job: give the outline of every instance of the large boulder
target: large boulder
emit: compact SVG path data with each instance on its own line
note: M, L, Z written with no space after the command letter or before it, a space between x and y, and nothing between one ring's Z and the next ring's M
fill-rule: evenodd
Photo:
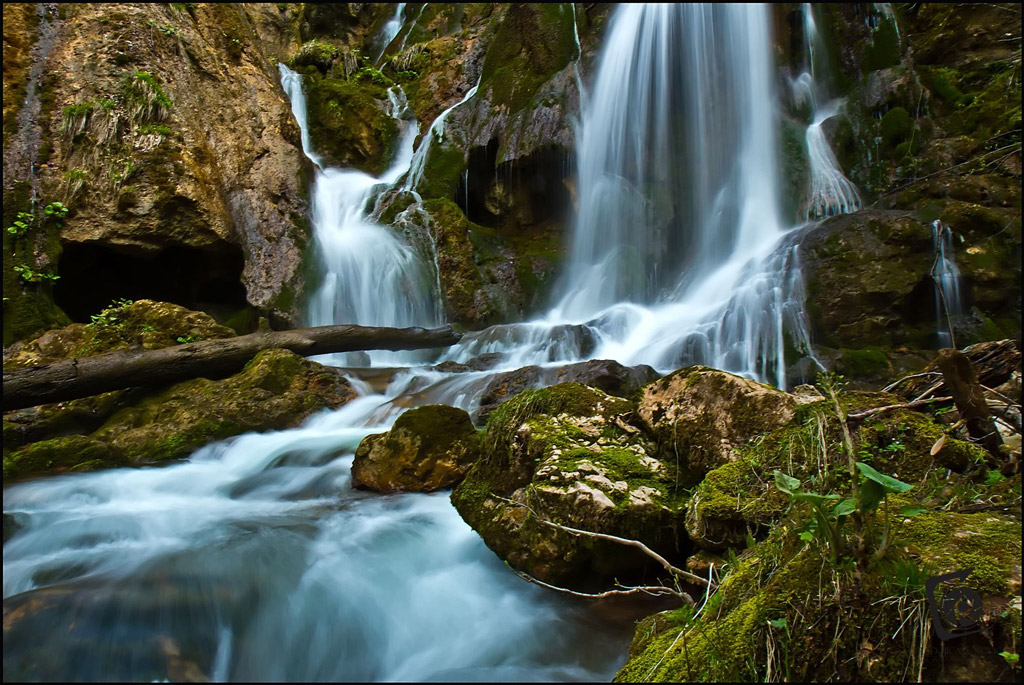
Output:
M134 405L121 409L88 436L73 436L36 442L4 455L4 478L26 475L48 470L57 471L78 468L101 468L125 464L146 464L187 457L190 453L208 443L250 431L280 430L296 426L313 413L328 408L337 408L355 397L355 392L340 372L303 358L287 350L271 349L258 353L240 373L220 381L199 378L177 384Z
M451 495L459 514L478 532L489 547L512 566L546 582L584 589L605 589L615 580L638 580L651 568L651 559L622 544L575 536L541 521L638 540L667 557L679 560L687 545L679 536L684 495L677 485L675 466L652 457L653 449L641 430L632 424L633 403L577 383L566 383L539 390L526 390L497 409L489 419L483 439L483 456Z
M658 378L658 371L647 365L625 366L613 360L591 360L557 367L529 366L495 375L483 391L475 419L484 420L501 404L525 389L565 382L575 382L597 388L609 394L626 398L644 385Z
M416 491L431 491L451 487L461 481L479 454L479 438L468 414L463 410L443 405L428 405L407 411L398 418L390 431L365 437L356 451L352 469L352 486L384 493Z
M749 439L785 425L795 417L796 400L793 396L769 386L722 371L699 366L679 370L647 385L639 402L637 413L642 423L657 439L659 458L665 461L675 461L683 469L688 482L697 482L712 469L736 460L740 450Z

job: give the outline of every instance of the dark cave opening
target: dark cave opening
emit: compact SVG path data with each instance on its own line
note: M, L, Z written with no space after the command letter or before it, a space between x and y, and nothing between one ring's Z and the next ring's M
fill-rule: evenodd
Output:
M203 248L172 246L153 252L135 248L94 243L67 243L63 247L60 263L60 279L54 285L54 301L75 322L86 322L116 299L147 299L169 302L207 313L222 323L249 307L241 278L244 261L241 251L237 246L225 244Z
M565 223L573 199L571 181L573 157L568 151L553 145L538 149L527 157L497 165L498 145L497 139L470 150L467 169L458 183L455 201L471 221L485 227L514 230L549 223Z

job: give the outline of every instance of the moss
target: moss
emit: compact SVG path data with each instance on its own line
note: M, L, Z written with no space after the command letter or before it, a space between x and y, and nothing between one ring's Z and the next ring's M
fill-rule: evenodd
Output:
M4 478L17 478L49 471L82 470L98 468L101 464L104 468L121 465L125 463L118 451L106 443L86 436L69 436L37 442L19 449L4 459Z
M552 76L569 64L576 55L572 9L562 2L536 5L512 5L498 28L485 57L481 77L481 91L491 90L492 104L506 106L510 113L517 112L529 104L540 86Z
M863 65L865 72L883 69L898 65L901 59L898 32L895 20L887 17L882 17L879 24L872 37L872 42L866 49L864 54Z
M456 146L434 140L430 146L424 168L423 176L417 189L424 198L437 198L454 199L461 175L466 167L467 162L461 149ZM431 135L429 131L426 135Z
M913 128L913 121L907 110L902 107L894 107L883 116L880 123L880 129L883 141L888 146L893 147L902 142L909 136Z
M765 681L772 660L774 676L791 681L824 680L897 680L915 663L920 636L901 628L908 619L908 610L927 612L923 584L926 577L974 566L968 585L989 596L1006 597L1016 589L1006 585L1020 559L1020 522L982 514L965 515L934 512L903 521L890 554L880 563L872 564L854 574L829 566L816 547L801 545L791 524L777 526L769 537L728 565L729 575L695 621L684 615L663 614L660 623L642 623L628 661L615 681ZM937 645L932 642L923 663L927 679L936 679L940 672ZM870 644L870 659L857 658L865 644ZM995 655L998 647L984 646Z
M867 347L859 350L847 349L841 349L842 356L837 368L844 376L855 378L867 378L889 373L891 369L886 353L880 347Z
M961 570L972 569L968 584L981 593L999 595L1008 593L1012 589L1008 583L1013 576L1013 567L1021 562L1021 523L985 513L961 514L934 511L904 521L899 533L898 544L904 545L909 553L921 559L937 569Z
M314 149L334 165L358 168L377 177L386 169L398 140L398 125L387 113L387 96L384 87L370 80L317 77L304 80L309 114L309 133Z

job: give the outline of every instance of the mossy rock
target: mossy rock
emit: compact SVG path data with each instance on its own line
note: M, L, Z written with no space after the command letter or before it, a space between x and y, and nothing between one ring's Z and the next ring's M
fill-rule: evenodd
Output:
M368 489L383 493L431 491L452 487L460 482L479 455L479 438L468 414L463 410L443 405L429 405L408 410L398 418L389 432L365 437L356 451L352 469L352 483L354 487Z
M678 460L685 473L684 479L690 484L697 482L712 469L736 459L740 448L751 438L789 423L794 418L796 402L793 397L772 387L725 372L705 367L696 366L679 370L645 386L637 411L642 423L658 440L658 458L663 461Z
M663 612L639 624L628 661L616 676L615 682L765 681L783 677L788 681L894 681L920 669L925 680L975 679L1014 680L1013 672L997 653L1012 644L1011 629L1019 630L1019 612L1003 611L1012 595L1020 593L1020 521L994 515L934 512L904 521L886 558L854 572L833 567L816 546L800 542L792 525L776 526L769 538L750 549L729 565L729 574L696 620L692 611ZM904 629L911 606L921 619L928 613L924 579L972 567L979 569L966 584L981 593L985 605L981 622L997 639L960 638L970 647L949 651L939 639L921 645L922 634ZM975 671L967 675L968 663Z
M687 506L686 528L691 539L704 550L719 551L728 548L744 548L749 537L760 539L789 508L789 502L773 483L773 472L776 468L801 481L807 491L842 490L850 482L843 434L831 400L820 400L799 406L794 422L749 442L738 451L738 459L711 470L696 487ZM856 460L867 463L880 472L912 484L921 484L914 494L914 500L935 504L934 487L924 482L927 475L937 469L960 473L986 462L986 453L980 447L948 435L948 429L920 412L901 409L882 413L851 424ZM901 403L902 398L884 393L846 392L839 395L840 406L848 413ZM933 455L930 451L942 440L939 450Z
M121 466L127 463L120 451L103 441L88 436L76 435L37 442L15 451L4 458L4 478L10 478L69 471L91 470Z
M138 405L121 410L92 435L109 442L134 463L148 463L183 458L207 443L249 431L280 430L296 426L313 413L328 408L337 408L354 397L355 393L344 378L337 372L285 350L273 349L258 353L240 373L221 381L197 379L177 384L161 394L148 398Z
M545 581L582 589L607 589L615 579L639 579L651 571L650 559L616 543L575 536L542 523L542 519L567 526L639 540L669 558L679 559L687 548L685 537L680 535L684 495L676 488L675 467L651 457L652 447L638 427L631 424L633 403L576 383L564 383L540 390L524 391L498 408L490 417L483 436L483 456L452 494L453 505L493 551L514 567Z
M347 79L324 77L309 77L305 79L310 138L315 152L323 156L328 165L359 169L373 176L379 176L386 170L395 151L399 135L398 123L388 115L389 104L384 85L356 74Z
M218 323L206 313L191 310L175 304L148 300L140 300L124 304L116 303L96 315L92 324L71 324L63 328L50 330L34 340L17 344L6 350L4 356L4 368L21 368L76 357L88 356L136 346L146 349L157 349L193 341L225 338L235 336L234 330Z
M553 75L567 66L576 56L572 8L561 4L514 4L510 6L489 47L484 61L481 78L481 91L491 90L490 100L493 104L506 106L509 112L516 112L529 104L537 89Z
M240 373L220 381L199 378L177 384L160 393L148 395L136 404L120 409L89 435L53 439L25 446L5 457L5 476L20 476L80 466L90 461L89 469L124 464L147 464L188 457L195 450L209 443L250 431L282 430L296 426L315 412L339 407L355 397L355 392L339 372L301 357L287 350L272 349L259 352Z

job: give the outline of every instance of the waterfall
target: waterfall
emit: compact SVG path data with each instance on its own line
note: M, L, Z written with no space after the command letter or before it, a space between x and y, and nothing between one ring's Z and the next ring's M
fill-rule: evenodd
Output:
M953 234L949 226L944 224L939 220L935 220L932 224L933 242L935 258L930 274L935 284L936 310L936 325L939 347L942 348L955 346L953 323L955 318L963 316L964 310L960 293L960 275L954 259Z
M804 4L803 8L807 69L791 85L794 98L798 105L810 105L812 120L806 130L806 139L810 177L810 186L805 206L805 221L859 210L861 206L861 198L855 186L843 174L822 130L823 123L837 114L843 103L841 99L827 101L820 105L825 96L825 89L823 85L824 58L825 52L822 37L818 31L810 4Z
M368 207L376 193L392 186L408 172L413 159L413 144L418 131L417 122L407 119L409 112L404 95L397 85L388 91L392 117L399 122L401 133L396 158L380 178L356 170L325 167L321 158L310 149L305 100L299 76L284 65L279 65L283 86L292 103L292 110L301 129L304 152L317 167L312 196L314 241L324 276L322 283L312 296L308 323L315 325L346 323L375 326L436 326L444 320L436 290L436 274L419 250L399 239L391 230L370 221ZM418 358L416 354L375 351L368 354L372 362L407 363ZM358 361L363 355L348 354L333 357L338 364Z
M375 65L379 64L382 57L389 44L398 34L402 26L402 16L407 3L397 3L395 13L385 24L382 29L378 39L380 42L381 47L374 61Z

